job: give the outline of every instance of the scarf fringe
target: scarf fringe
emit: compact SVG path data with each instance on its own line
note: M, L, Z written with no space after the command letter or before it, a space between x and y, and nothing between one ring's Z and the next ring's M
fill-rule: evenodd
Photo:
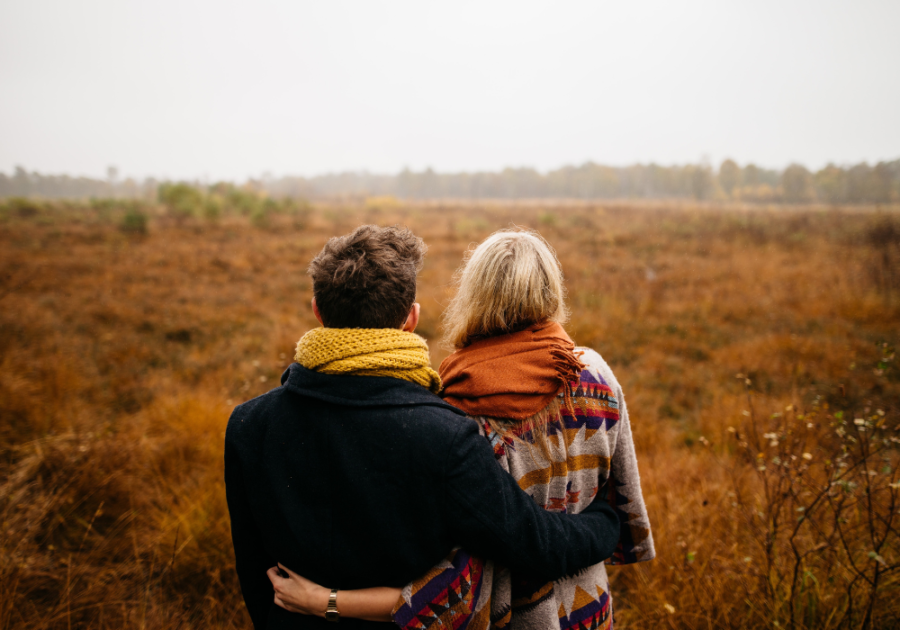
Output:
M561 389L564 395L564 403L568 411L574 416L576 415L573 400L572 382L577 382L581 372L587 366L579 359L584 352L574 353L574 343L569 344L553 343L550 350L558 377L561 382Z

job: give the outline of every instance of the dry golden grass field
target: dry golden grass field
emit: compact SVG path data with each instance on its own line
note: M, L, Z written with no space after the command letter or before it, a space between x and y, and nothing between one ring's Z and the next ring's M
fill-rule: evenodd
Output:
M298 338L314 324L306 265L327 239L363 223L407 224L431 246L418 288L423 314L419 332L431 341L434 366L447 354L439 344L439 317L465 249L496 229L514 224L538 229L556 249L564 266L572 316L567 328L577 343L597 349L613 367L627 396L658 557L650 563L611 569L617 628L900 628L900 375L894 351L900 339L900 217L895 209L754 209L625 204L412 204L378 200L344 206L322 204L256 222L243 217L173 218L152 207L146 233L114 204L18 206L0 214L0 628L249 628L236 577L223 484L223 435L230 408L277 385Z

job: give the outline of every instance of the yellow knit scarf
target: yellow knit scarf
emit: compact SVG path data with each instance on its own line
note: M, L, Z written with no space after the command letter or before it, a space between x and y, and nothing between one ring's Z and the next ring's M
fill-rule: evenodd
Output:
M308 369L328 374L340 374L370 376L385 376L414 382L437 394L441 391L442 383L438 373L430 367L429 351L426 341L418 335L396 329L353 329L317 328L308 332L298 341L294 360Z

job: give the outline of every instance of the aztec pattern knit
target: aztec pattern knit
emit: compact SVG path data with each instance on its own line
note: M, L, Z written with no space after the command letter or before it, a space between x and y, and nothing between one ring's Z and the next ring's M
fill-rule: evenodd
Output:
M357 329L317 328L308 332L298 341L294 360L305 368L327 374L335 374L390 377L413 382L422 386L437 394L441 391L442 385L438 373L430 367L430 357L426 341L416 334L396 329Z
M622 390L606 362L593 350L578 347L587 366L572 386L575 415L561 403L559 413L549 419L547 429L552 455L548 461L535 446L532 431L525 429L502 435L494 432L485 418L477 418L482 434L491 442L497 461L546 510L571 513L581 512L598 493L615 508L620 520L620 540L609 564L625 564L651 560L656 554L641 489L630 425ZM451 629L485 630L492 628L523 630L545 630L558 627L562 630L612 629L612 604L605 564L600 563L571 576L549 583L532 583L495 564L470 555L464 549L456 549L423 577L406 586L394 611L394 621L404 629Z

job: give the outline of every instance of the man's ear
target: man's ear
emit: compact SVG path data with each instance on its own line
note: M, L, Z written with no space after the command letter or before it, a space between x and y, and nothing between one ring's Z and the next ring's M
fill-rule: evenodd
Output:
M407 332L413 332L418 325L420 313L420 303L414 303L411 308L407 318L401 329Z
M325 326L321 315L317 305L315 297L313 297L311 303L313 312L316 318L323 327Z

